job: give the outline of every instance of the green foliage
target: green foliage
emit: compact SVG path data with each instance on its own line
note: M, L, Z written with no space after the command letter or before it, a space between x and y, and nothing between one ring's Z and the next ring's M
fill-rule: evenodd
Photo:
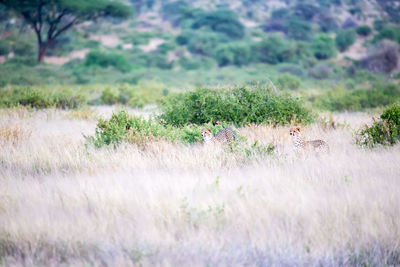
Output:
M332 69L328 64L324 63L320 63L311 68L308 73L310 77L320 80L324 79L328 79L332 74L333 73Z
M285 73L280 75L279 75L276 81L276 82L280 88L284 89L295 90L299 88L301 83L299 78L289 73Z
M193 53L208 56L212 56L214 53L215 49L219 42L219 37L217 34L210 32L200 32L197 34L189 41L188 46L189 51Z
M400 141L400 104L395 104L384 110L380 117L380 120L374 121L370 127L366 126L358 131L358 135L356 140L359 145L370 147L373 147L377 145L393 145Z
M370 27L367 25L361 25L363 26L359 26L356 30L357 34L362 36L366 36L370 35L372 31L371 27Z
M10 107L20 105L26 106L39 109L52 107L66 109L72 108L77 108L87 103L86 98L81 94L75 91L71 90L46 90L41 88L31 87L27 87L11 86L0 89L0 106Z
M106 87L102 92L100 99L102 104L111 105L116 104L129 105L127 106L142 108L145 104L155 103L160 100L162 96L163 86L159 84L155 83L144 83L142 82L137 85L132 86L125 84L118 85L110 87L111 86Z
M129 115L127 112L122 110L117 113L113 113L110 119L99 119L94 136L87 136L85 139L96 147L100 147L110 145L116 146L123 142L133 143L138 145L142 145L147 141L163 139L174 142L179 141L185 143L192 143L201 141L201 131L200 127L192 125L180 128L169 126L164 126L158 122L152 119L142 119L144 118Z
M201 57L190 57L192 58L185 57L181 57L178 61L181 67L187 70L206 69L211 69L214 67L215 63L215 61L209 58Z
M88 66L97 66L105 68L111 66L122 72L126 72L130 71L132 67L131 66L129 62L123 55L114 53L110 53L98 51L90 51L86 56L85 61L85 65Z
M381 86L377 85L374 89L359 89L350 91L346 91L343 87L338 87L318 97L315 103L316 107L333 111L342 111L347 110L354 111L358 111L366 109L386 106L394 103L400 100L400 86L396 85Z
M349 47L355 42L356 37L356 33L354 30L350 29L349 30L345 30L341 31L337 34L336 39L335 38L336 45L341 52L345 51Z
M215 10L217 11L206 12L197 17L192 26L193 29L206 28L210 29L216 32L222 33L230 38L235 39L239 39L243 38L244 34L244 27L240 21L238 17L233 11L229 10Z
M260 87L251 88L243 87L237 87L230 89L223 89L217 90L201 88L194 91L172 95L166 99L160 107L163 114L159 118L169 124L177 126L182 125L197 124L201 124L218 121L233 123L237 125L245 125L251 123L282 124L287 124L291 122L306 123L310 122L312 117L309 111L304 108L301 101L288 95L274 95L268 88Z
M387 25L383 27L376 36L374 36L373 42L378 42L378 41L386 39L395 41L399 43L400 43L400 27L396 27Z
M288 62L293 59L295 54L294 49L290 42L282 38L277 35L273 35L262 41L255 46L257 56L256 58L261 62L269 63L271 64L275 64L283 62Z
M10 49L9 44L6 40L2 39L0 39L0 56L5 55L7 55L9 53Z
M284 25L285 31L285 32L289 38L297 40L310 40L312 35L312 27L311 23L308 22L297 17L290 17L292 18L286 20Z
M229 43L227 44L219 45L215 53L215 58L219 65L219 66L234 65L240 66L242 65L246 65L250 63L252 59L252 54L249 45L248 45L244 43Z
M327 35L320 35L315 38L314 39L312 43L311 48L315 57L320 60L327 59L334 57L336 55L336 51L334 42L332 38Z

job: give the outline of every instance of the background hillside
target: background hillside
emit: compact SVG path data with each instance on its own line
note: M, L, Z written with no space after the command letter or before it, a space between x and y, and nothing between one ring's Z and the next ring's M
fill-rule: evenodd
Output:
M50 48L45 58L45 64L36 64L37 44L33 30L14 14L1 7L0 12L0 50L1 72L0 85L15 84L29 85L44 84L62 84L125 83L130 84L147 83L154 87L184 89L199 86L208 86L273 82L278 88L285 89L333 88L339 83L349 89L361 87L366 88L373 82L400 79L398 61L400 35L399 1L370 0L264 1L253 0L233 1L181 1L134 0L125 2L134 12L127 20L111 19L86 22L62 34Z

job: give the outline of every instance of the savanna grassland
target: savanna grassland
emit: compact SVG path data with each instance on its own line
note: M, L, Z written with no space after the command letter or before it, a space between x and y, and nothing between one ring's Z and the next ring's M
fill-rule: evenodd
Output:
M336 113L330 120L337 123L334 129L331 123L316 122L303 128L308 139L321 138L329 143L332 151L327 155L298 157L293 154L287 126L276 127L257 125L236 128L237 133L245 137L249 143L272 144L276 147L273 153L252 155L239 150L159 140L150 141L140 145L123 142L116 148L111 147L93 148L83 136L94 134L97 116L110 117L109 111L102 108L64 111L51 109L33 111L22 107L1 109L0 132L0 197L0 260L2 265L184 265L389 265L399 265L400 223L400 169L400 147L365 149L355 145L354 135L359 126L372 122L370 113Z

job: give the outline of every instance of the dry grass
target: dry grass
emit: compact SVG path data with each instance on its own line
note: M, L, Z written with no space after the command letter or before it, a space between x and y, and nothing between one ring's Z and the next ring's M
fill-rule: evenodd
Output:
M94 133L95 122L76 119L66 119L66 114L59 111L34 112L29 116L16 116L11 112L3 112L0 125L20 125L32 133L14 143L12 139L4 139L0 149L0 265L109 265L121 266L138 265L221 265L225 266L250 265L400 265L400 169L400 146L387 149L363 150L353 144L353 127L363 124L370 117L363 114L340 114L334 117L338 122L351 121L350 126L332 129L316 124L304 129L304 134L308 139L324 138L331 146L331 154L318 157L295 158L291 150L288 129L256 126L239 129L250 141L258 140L262 144L274 143L277 147L276 155L263 158L248 158L242 154L200 145L187 146L160 141L152 142L141 148L126 143L117 149L101 149L85 148L82 134Z

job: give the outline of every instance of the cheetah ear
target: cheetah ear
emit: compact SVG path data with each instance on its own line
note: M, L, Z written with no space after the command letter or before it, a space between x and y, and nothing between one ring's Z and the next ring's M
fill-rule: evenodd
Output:
M300 127L298 127L300 126L296 127L296 130L300 132Z
M211 132L211 129L210 128L206 129Z

